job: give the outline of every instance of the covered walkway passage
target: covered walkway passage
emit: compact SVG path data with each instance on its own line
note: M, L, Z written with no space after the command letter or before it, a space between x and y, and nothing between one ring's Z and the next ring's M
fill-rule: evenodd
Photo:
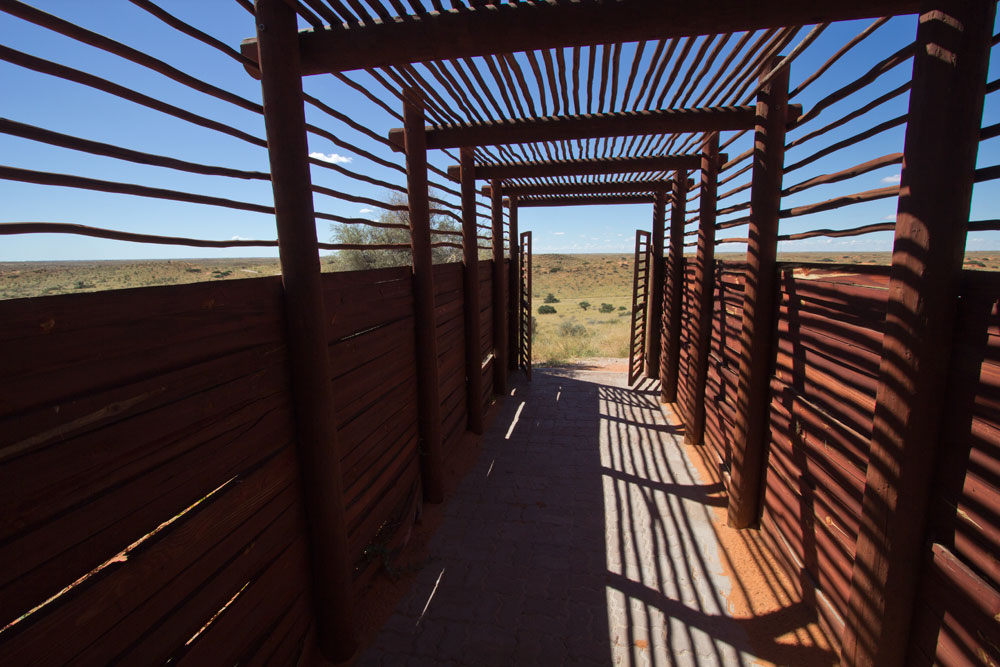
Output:
M532 383L517 382L486 433L483 451L444 507L444 520L430 542L428 557L412 585L358 665L443 664L507 665L546 664L686 665L831 664L837 660L816 625L753 536L721 528L725 504L722 484L708 473L697 449L685 446L679 420L658 403L658 384L649 381L629 390L622 372L536 368Z

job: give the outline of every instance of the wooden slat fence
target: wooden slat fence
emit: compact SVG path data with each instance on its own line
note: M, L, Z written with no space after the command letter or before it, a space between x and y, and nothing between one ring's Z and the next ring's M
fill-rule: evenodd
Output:
M9 664L142 662L235 663L251 659L282 664L314 659L301 653L314 648L308 553L288 372L281 281L278 277L0 301L3 385L0 392L0 571L0 663ZM323 274L330 366L339 437L350 558L354 564L354 592L359 595L404 541L421 502L413 284L410 267ZM437 331L445 445L453 450L466 428L462 264L435 266ZM492 353L491 265L484 261L481 276L484 359ZM484 405L491 400L492 360L485 368Z
M772 352L768 464L761 521L762 532L797 588L815 603L820 619L836 643L843 632L867 469L889 281L888 266L779 264L776 348ZM910 650L912 664L967 664L998 658L995 619L1000 610L1000 424L1000 279L996 274L966 271L963 275L962 304L956 328L955 367L948 387L942 387L941 400L948 402L947 446L934 486L925 555ZM735 410L744 264L715 263L715 307L706 401L705 441L712 463L727 471L734 435L731 414ZM694 341L690 288L684 294L677 409L685 424L690 418L692 397L689 347ZM687 286L693 278L692 262L686 262Z

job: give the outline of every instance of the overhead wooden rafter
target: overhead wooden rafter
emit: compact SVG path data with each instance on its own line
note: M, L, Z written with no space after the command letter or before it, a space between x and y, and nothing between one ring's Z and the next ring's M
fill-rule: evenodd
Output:
M521 197L526 196L583 195L614 194L646 194L670 189L670 181L666 179L645 179L629 181L608 183L572 183L549 185L503 185L502 190L504 195ZM492 186L485 186L480 190L484 196L491 196Z
M477 178L486 180L493 179L505 180L517 178L532 178L630 173L642 173L681 170L693 171L700 168L700 155L664 155L647 157L569 160L547 161L529 161L497 165L475 164L475 174ZM456 165L448 168L448 175L452 180L460 181L460 168ZM725 153L720 156L723 161L729 159Z
M603 205L650 204L654 202L654 193L640 194L596 195L562 196L526 196L517 198L517 204L519 208L528 207L545 207L568 206Z
M405 65L418 62L448 60L503 53L679 37L915 13L919 4L916 0L840 0L836 2L789 2L785 0L717 0L695 4L678 0L620 0L616 2L587 1L564 3L547 0L533 3L505 3L448 10L398 18L384 17L356 25L338 24L299 33L299 43L303 75ZM242 55L257 62L257 39L246 39L241 46Z
M752 129L755 125L755 106L737 106L697 108L528 118L459 125L428 127L426 135L428 149L440 149L511 144L677 133L706 132ZM395 151L403 151L403 129L391 129L388 138ZM789 105L788 119L798 118L802 111L801 105Z

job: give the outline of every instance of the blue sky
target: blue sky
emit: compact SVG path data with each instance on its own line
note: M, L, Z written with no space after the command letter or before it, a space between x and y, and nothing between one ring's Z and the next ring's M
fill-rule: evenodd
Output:
M268 169L266 150L82 86L0 61L1 117L85 138L197 162L264 171ZM267 215L177 202L1 181L2 222L40 221L67 222L131 231L215 239L275 237L273 219ZM33 6L156 56L183 71L257 102L260 86L235 61L175 30L125 0L99 0L93 4L66 0L34 0ZM0 43L8 47L80 69L262 137L264 132L261 116L189 89L147 69L0 12ZM270 205L270 183L191 174L80 153L0 134L0 164L168 188ZM533 231L535 252L629 252L636 228L649 228L652 206L521 209L519 226ZM66 235L2 236L0 261L190 257L274 256L272 249L207 250L117 242ZM891 20L794 100L808 109L826 94L853 79L913 39L916 18L902 17ZM235 2L163 1L163 8L232 46L253 33L253 18ZM330 75L306 78L306 90L383 136L400 122ZM785 186L903 148L903 128L897 128L787 175ZM896 209L894 198L783 222L782 233L825 227L846 228L891 219ZM792 65L793 87L871 21L857 21L831 25ZM826 124L908 80L912 68L908 62L859 93L825 111L808 127L791 131L790 140ZM889 167L843 183L819 187L783 200L783 208L890 185L900 169ZM905 95L786 155L787 165L819 148L906 111ZM404 175L337 147L325 139L310 135L310 151L339 157L346 168L403 186ZM891 249L891 232L854 239L816 239L787 246L787 250L861 251ZM310 108L309 120L357 146L402 165L402 159L377 142ZM332 188L385 200L387 191L314 166L314 181ZM995 184L984 184L975 190L972 219L996 218L1000 191ZM375 216L366 206L317 195L316 210L352 217ZM971 234L968 249L1000 249L1000 234ZM999 138L981 144L979 166L997 164ZM1000 93L987 97L984 126L1000 121ZM350 76L399 109L384 90L362 72ZM727 149L732 156L750 147L747 135ZM443 170L453 161L438 151L430 157ZM321 239L330 237L329 222L316 225ZM994 48L990 76L995 79L1000 56ZM725 236L744 236L741 227L719 232ZM626 45L622 63L630 63L634 45ZM723 202L723 206L743 201L736 196ZM740 250L740 246L723 247L719 251Z

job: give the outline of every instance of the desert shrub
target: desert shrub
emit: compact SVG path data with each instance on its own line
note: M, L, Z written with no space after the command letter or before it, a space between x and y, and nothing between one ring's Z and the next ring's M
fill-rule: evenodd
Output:
M619 317L624 317L629 315L629 312L627 311L619 311L618 314Z
M602 303L599 309L601 313L610 313L614 311L615 307L611 304L606 303Z
M558 303L559 299L552 293L548 293L544 299L544 303L549 304L554 303Z
M591 305L589 302L585 301L581 301L578 305L584 310L586 311Z
M585 337L588 333L586 328L582 325L576 324L570 321L562 322L559 327L559 332L561 336L570 337Z
M549 273L554 273L558 272L562 270L562 266L554 266L549 269Z
M555 314L557 311L553 306L549 305L543 305L538 308L538 314Z
M623 305L621 306L619 306L618 309L619 311L623 311L627 310L625 306Z

